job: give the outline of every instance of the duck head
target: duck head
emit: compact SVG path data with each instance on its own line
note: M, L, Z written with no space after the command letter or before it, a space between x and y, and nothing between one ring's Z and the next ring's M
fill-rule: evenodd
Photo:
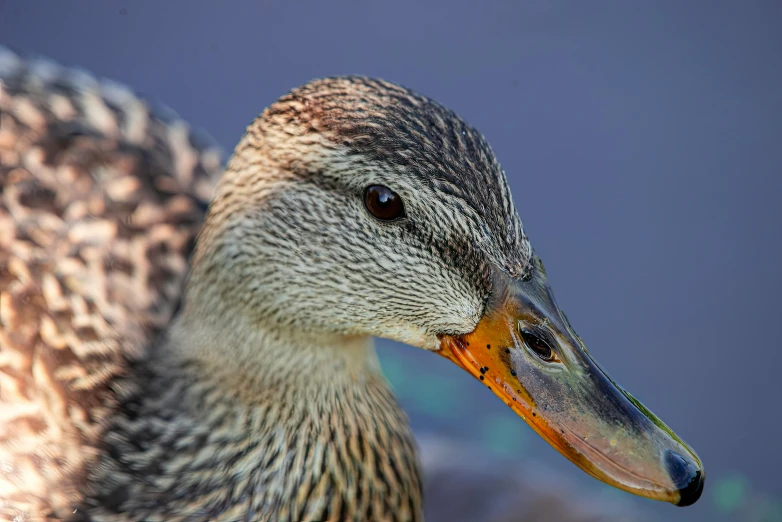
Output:
M232 157L212 203L195 255L192 279L215 294L203 302L220 302L253 323L298 335L390 338L442 355L484 383L554 447L591 476L638 495L686 506L698 500L705 476L698 456L652 413L615 382L594 361L556 303L544 269L523 230L503 171L483 136L449 110L400 86L360 76L316 80L282 97L251 124Z

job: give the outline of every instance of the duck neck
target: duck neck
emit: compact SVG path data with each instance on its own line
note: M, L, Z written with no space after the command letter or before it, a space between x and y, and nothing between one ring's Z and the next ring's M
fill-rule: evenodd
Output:
M205 320L191 320L186 309L171 329L163 367L174 368L168 387L185 389L175 401L184 418L195 426L192 430L212 434L204 438L193 438L196 443L191 447L178 440L179 453L166 465L172 479L177 482L176 490L198 491L204 482L202 475L186 468L192 465L214 469L208 482L231 484L231 495L248 504L242 508L233 503L232 510L247 508L248 512L291 513L290 519L378 519L416 521L421 519L421 489L415 445L404 413L400 410L380 369L371 339L364 337L295 334L249 324L239 315L213 313ZM213 491L205 490L203 499L189 499L188 507L218 518L223 515ZM165 494L159 500L171 502ZM242 497L237 488L246 489Z
M318 395L327 389L352 389L370 385L386 386L371 338L364 336L351 336L328 333L304 333L256 323L241 314L222 314L213 310L208 319L191 319L185 312L176 322L170 333L168 352L178 360L196 362L225 393L243 398L248 404L269 396L292 395L299 397L314 394Z

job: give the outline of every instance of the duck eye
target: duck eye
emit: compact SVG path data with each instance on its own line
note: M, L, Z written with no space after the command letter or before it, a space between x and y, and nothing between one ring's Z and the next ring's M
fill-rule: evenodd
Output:
M528 330L521 330L521 335L525 345L541 359L549 363L555 359L553 351L549 344L542 338Z
M401 197L389 188L381 185L372 185L365 190L364 197L364 202L367 209L372 215L381 220L388 221L396 220L404 215L404 208Z

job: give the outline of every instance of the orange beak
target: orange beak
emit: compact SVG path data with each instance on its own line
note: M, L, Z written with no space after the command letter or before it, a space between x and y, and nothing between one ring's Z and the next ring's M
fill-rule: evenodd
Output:
M483 317L473 332L459 336L441 336L441 354L483 382L539 434L567 458L593 477L630 493L683 506L695 503L702 492L705 475L699 457L658 418L610 378L590 356L556 304L543 271L536 269L529 281L514 280L502 275L495 278L494 291Z

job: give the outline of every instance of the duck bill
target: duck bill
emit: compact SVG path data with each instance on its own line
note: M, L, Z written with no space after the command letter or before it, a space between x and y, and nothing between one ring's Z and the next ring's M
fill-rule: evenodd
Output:
M705 476L699 457L660 420L607 375L592 358L556 304L543 270L536 270L531 279L524 281L511 279L503 275L495 278L494 291L483 318L472 333L459 336L441 336L441 354L480 380L557 450L587 473L604 482L634 494L683 506L693 504L701 494Z

